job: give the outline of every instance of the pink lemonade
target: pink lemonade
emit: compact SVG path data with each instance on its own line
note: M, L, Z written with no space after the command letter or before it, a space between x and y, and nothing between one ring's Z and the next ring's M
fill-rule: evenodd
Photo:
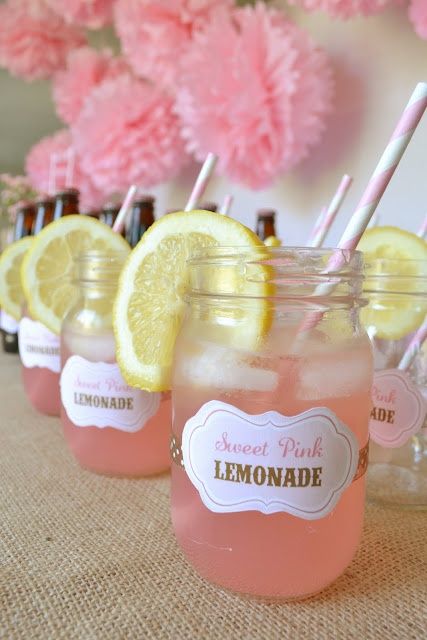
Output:
M60 356L59 337L50 332L45 326L31 318L28 313L24 310L19 329L19 348L22 365L22 379L25 392L33 407L42 414L50 416L60 416L60 395L59 388Z
M326 250L283 250L283 286L275 298L265 298L275 320L260 344L245 347L251 319L259 312L259 297L220 295L231 279L223 277L219 268L224 264L228 276L234 257L216 258L215 253L194 261L189 299L190 309L177 340L173 375L172 520L176 537L189 562L208 580L239 593L274 599L301 598L316 593L330 584L348 567L359 545L363 523L369 416L371 411L372 355L370 342L358 319L359 278L352 281L350 269L329 300L318 303L326 310L314 327L301 336L300 325L317 303L312 302L314 277L322 273ZM351 265L356 274L361 266L361 256L356 254ZM240 256L235 263L242 273ZM251 257L246 264L252 268L254 261ZM257 272L248 272L253 282ZM212 279L212 265L218 266Z
M170 465L169 445L171 412L171 404L170 393L159 395L159 405L155 415L135 426L135 430L131 432L124 431L116 426L77 426L71 421L63 404L61 406L61 420L68 445L81 466L98 473L107 475L133 477L146 476L162 472L168 469ZM67 331L61 338L61 359L63 368L72 356L80 356L86 361L96 363L103 362L117 367L115 359L115 341L112 333L90 336L77 335ZM97 383L84 385L83 380L80 385L73 388L73 396L79 394L78 401L82 410L86 407L83 403L103 397ZM117 398L121 397L126 386L123 382L123 387L117 393ZM134 395L144 394L138 390L131 390ZM91 405L95 412L97 408L94 401ZM84 378L84 369L79 376ZM114 400L114 395L108 398Z
M335 580L350 563L359 544L362 529L365 494L364 475L350 485L333 511L319 520L305 520L286 513L265 514L255 511L217 514L206 508L184 470L172 464L172 518L177 539L190 561L205 578L238 592L275 598L303 596L317 592ZM235 406L249 414L260 414L272 408L287 416L297 415L315 406L330 408L355 434L361 450L368 443L367 423L371 408L370 386L371 358L369 343L361 337L354 346L324 355L309 350L306 358L290 358L285 355L258 358L255 366L239 362L239 354L235 354L235 362L228 351L218 355L217 381L214 375L203 384L199 368L194 379L186 379L181 370L177 368L174 389L174 434L180 436L187 421L206 401L217 400ZM230 381L233 376L232 366L237 369L233 388L221 388L221 376L228 367ZM179 348L182 353L188 348L182 335ZM271 383L271 389L262 391L256 389ZM351 380L351 371L357 371L356 380ZM346 372L340 381L339 372ZM245 386L245 372L248 380Z
M64 320L61 331L61 418L67 443L79 463L84 467L98 473L113 476L140 477L163 472L170 467L169 441L171 417L171 405L170 394L152 393L131 387L123 379L116 360L116 347L112 324L112 309L119 276L126 254L116 253L93 252L79 257L77 263L79 278L79 298Z

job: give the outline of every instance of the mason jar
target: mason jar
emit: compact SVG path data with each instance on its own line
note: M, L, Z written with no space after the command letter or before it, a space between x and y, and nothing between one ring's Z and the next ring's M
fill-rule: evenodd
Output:
M59 336L55 335L44 325L31 317L26 305L24 305L20 322L18 339L19 343L19 351L22 367L22 378L24 391L32 406L40 413L50 416L60 416L60 397L59 386L60 364L60 345Z
M210 249L189 262L188 310L177 341L173 375L172 494L172 520L176 538L187 559L203 577L223 587L245 594L272 599L302 598L317 592L333 582L349 565L359 545L363 522L368 444L368 425L371 408L372 358L370 342L360 321L363 261L361 253L341 251L342 266L338 273L324 274L333 250L304 248Z
M368 265L364 291L370 303L361 313L373 346L375 370L372 395L373 405L370 421L370 462L368 472L368 496L370 500L393 506L422 509L427 507L427 345L422 343L414 350L408 348L419 327L425 323L427 312L427 262L415 260L400 260L380 259Z
M112 309L119 276L126 254L94 252L79 256L77 262L79 295L76 303L65 318L61 329L61 418L65 437L69 447L81 466L98 473L114 476L138 477L159 473L170 467L169 440L171 416L171 405L170 394L151 393L130 387L123 379L116 361L116 350L112 324Z

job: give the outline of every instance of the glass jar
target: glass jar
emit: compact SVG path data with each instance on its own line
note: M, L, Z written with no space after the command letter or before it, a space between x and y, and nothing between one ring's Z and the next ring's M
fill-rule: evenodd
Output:
M115 476L139 477L166 471L170 465L169 442L171 409L170 394L151 393L130 387L123 380L116 362L114 337L112 327L112 307L125 254L94 252L79 257L77 261L79 298L64 320L61 332L61 416L65 437L72 452L82 466L97 473Z
M19 327L18 339L19 343L19 351L22 367L22 379L25 393L34 408L42 414L50 416L60 416L60 408L59 376L60 372L60 346L59 337L51 332L45 325L33 319L24 305Z
M363 259L360 253L343 251L344 266L333 277L323 274L332 250L299 248L261 249L208 249L206 255L191 260L187 315L177 341L173 374L172 497L172 520L177 540L191 564L209 581L238 592L271 599L303 598L325 588L347 568L359 545L363 521L368 440L368 424L371 407L372 359L370 342L359 319ZM265 298L254 292L253 283L265 281ZM316 285L334 282L328 295L320 295Z
M365 290L370 305L364 309L362 317L373 345L375 369L373 389L373 406L370 423L370 461L368 471L368 498L373 501L408 508L427 508L427 344L420 346L406 368L402 358L416 330L423 322L427 313L427 262L412 260L391 260L382 259L369 264Z

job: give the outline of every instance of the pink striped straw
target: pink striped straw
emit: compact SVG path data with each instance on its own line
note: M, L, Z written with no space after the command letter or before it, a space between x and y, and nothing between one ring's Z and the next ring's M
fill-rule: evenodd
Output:
M368 226L368 228L373 228L378 226L380 221L380 216L377 211L375 211L372 217Z
M425 111L427 107L427 83L419 83L415 89L369 182L365 191L338 244L338 250L355 250L387 187ZM323 316L323 312L313 312L308 314L297 331L302 332L313 328ZM331 256L326 273L339 270L344 264L345 260L342 251L337 251ZM315 296L326 296L333 290L334 285L325 284L317 286Z
M322 222L327 212L327 206L323 206L316 220L314 225L311 230L308 241L307 242L307 246L312 246L312 242L318 233L320 228L321 228Z
M120 209L116 219L113 225L112 230L117 233L121 233L123 231L128 213L130 210L137 188L135 185L131 185L128 191Z
M417 236L425 240L427 239L427 214L424 219L423 223L417 233Z
M67 158L66 173L65 186L68 188L73 186L72 182L73 182L74 171L75 159L75 153L73 149L69 148L67 152Z
M206 158L202 166L184 210L187 212L196 208L198 202L201 198L205 191L208 183L214 171L217 160L217 156L213 153L209 153Z
M54 153L50 154L49 161L48 184L48 192L50 195L54 195L56 191L56 174L57 156L57 152L52 152Z
M332 199L327 209L326 213L321 220L316 233L314 233L309 246L317 248L322 246L326 236L331 227L342 204L350 188L353 181L352 177L346 174L342 178L337 190Z
M228 215L232 205L234 199L233 195L229 194L228 193L225 197L223 202L220 208L219 213L222 215Z
M408 370L415 357L421 348L423 343L427 338L427 315L423 323L414 335L404 353L398 365L398 369L404 371Z

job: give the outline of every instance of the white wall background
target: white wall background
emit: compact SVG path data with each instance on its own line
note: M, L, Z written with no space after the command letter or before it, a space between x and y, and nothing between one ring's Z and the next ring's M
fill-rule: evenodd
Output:
M415 36L403 10L391 11L376 17L345 22L334 21L323 15L309 15L295 9L291 15L314 36L316 41L328 50L333 60L337 82L337 110L330 120L328 130L322 143L312 151L310 157L293 172L279 180L270 190L253 192L219 178L213 180L205 197L220 201L227 192L233 192L235 199L232 215L253 227L256 208L269 206L278 210L278 232L287 244L303 244L320 207L329 200L343 172L354 176L354 184L344 207L326 243L332 245L338 238L359 198L404 106L417 82L421 80L427 81L427 42ZM0 171L18 171L22 169L26 150L39 138L61 126L55 117L47 83L28 84L0 73ZM415 231L427 211L427 114L413 140L380 206L381 223L393 224ZM158 198L157 211L161 213L168 208L183 206L197 170L193 166L179 180L152 190ZM284 7L285 1L277 1L276 5Z

